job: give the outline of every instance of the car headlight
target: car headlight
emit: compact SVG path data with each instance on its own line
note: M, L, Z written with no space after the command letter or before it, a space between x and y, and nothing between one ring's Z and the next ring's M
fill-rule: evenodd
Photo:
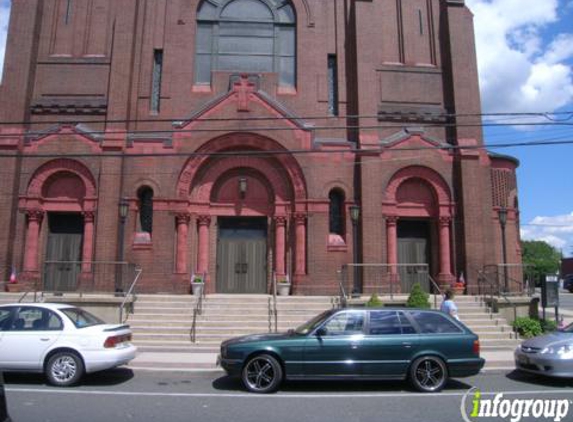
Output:
M572 355L573 357L573 344L567 344L563 345L557 345L551 346L544 348L541 352L541 354L556 354L560 356L567 355Z

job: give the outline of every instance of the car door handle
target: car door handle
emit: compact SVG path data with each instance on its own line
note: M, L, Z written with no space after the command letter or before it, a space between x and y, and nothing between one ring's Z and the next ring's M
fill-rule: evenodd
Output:
M410 348L412 347L412 343L410 342L402 342L402 345L406 348Z
M50 338L40 338L41 341L45 342L50 340Z
M359 343L351 343L351 348L353 349L357 349L359 347Z

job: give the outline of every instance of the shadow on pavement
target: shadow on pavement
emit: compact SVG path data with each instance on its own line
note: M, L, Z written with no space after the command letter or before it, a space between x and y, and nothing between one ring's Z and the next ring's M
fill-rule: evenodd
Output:
M546 377L539 375L531 374L515 370L505 375L507 376L505 377L514 381L529 384L533 384L548 387L565 388L569 388L573 387L573 379L559 378Z
M382 381L360 380L341 380L336 382L330 381L285 381L281 386L279 392L302 393L350 393L391 392L395 393L406 392L417 392L407 381ZM223 376L212 382L213 389L225 391L245 392L247 391L239 378ZM450 379L443 391L450 391L461 390L466 391L472 387L472 386L458 380Z
M122 384L130 380L134 377L134 372L128 368L118 368L85 375L75 387L80 387L84 386L93 387L110 386ZM16 384L21 385L49 385L46 378L43 374L33 373L5 373L4 376L6 385L12 385Z

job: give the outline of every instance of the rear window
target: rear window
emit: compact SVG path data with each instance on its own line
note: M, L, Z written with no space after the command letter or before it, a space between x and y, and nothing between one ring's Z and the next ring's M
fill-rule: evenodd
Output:
M97 325L105 324L105 322L88 312L84 310L77 308L65 308L60 311L67 316L75 326L79 329Z
M420 332L424 334L436 333L439 334L458 334L463 332L463 330L441 313L435 312L412 311L410 314L413 318L420 328Z

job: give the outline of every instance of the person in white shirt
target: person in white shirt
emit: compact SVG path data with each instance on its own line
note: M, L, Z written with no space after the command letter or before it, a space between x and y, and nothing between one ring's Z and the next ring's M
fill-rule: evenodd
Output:
M458 307L453 300L454 296L454 292L451 290L447 290L444 295L444 299L439 310L453 317L459 321L458 311Z

